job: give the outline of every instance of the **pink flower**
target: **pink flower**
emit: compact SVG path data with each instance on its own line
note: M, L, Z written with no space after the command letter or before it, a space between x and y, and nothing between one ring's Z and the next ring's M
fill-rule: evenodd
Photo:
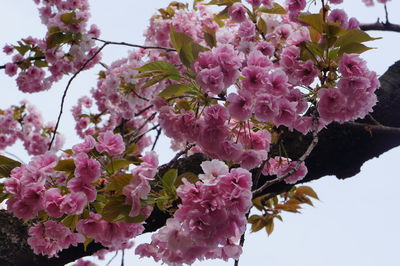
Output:
M272 121L275 116L278 115L278 104L277 106L275 97L265 93L266 94L261 94L256 98L255 109L255 116L258 120L263 122Z
M101 153L106 152L111 155L116 155L120 154L125 150L125 146L121 135L119 134L114 134L110 131L106 131L108 132L100 133L98 138L98 142L95 147L96 147L97 151Z
M90 237L96 239L98 235L102 233L103 230L102 225L100 222L101 218L101 215L91 212L89 214L89 218L85 219L79 220L76 227L77 231Z
M257 167L261 164L263 159L265 159L264 156L265 158L267 154L265 151L247 150L242 153L240 160L240 165L245 169L249 170Z
M358 54L348 54L344 53L339 63L339 70L343 76L343 77L356 76L366 76L366 73L369 73L368 69L364 60L360 58Z
M294 102L290 102L286 99L280 99L278 103L278 112L277 116L273 120L276 125L284 125L290 128L292 127L294 122L296 118L296 108L297 104Z
M348 24L348 17L345 11L341 9L335 9L331 11L328 17L328 21L331 22L336 22L340 24L343 28L347 28Z
M237 22L242 22L246 20L246 16L247 12L244 6L240 3L234 3L229 9L229 14L232 19L233 20Z
M63 213L60 208L60 205L63 200L63 198L58 188L51 188L45 192L44 203L44 207L47 213L51 216L55 218L60 218L63 214Z
M287 0L287 3L289 11L293 12L297 12L296 13L302 10L306 7L306 0Z
M289 92L288 87L288 78L284 71L280 70L281 69L276 69L275 71L269 74L267 79L266 82L266 86L267 92L273 95L277 96L281 96L285 95Z
M227 107L230 115L235 119L240 120L246 120L250 118L252 114L254 106L253 104L252 95L249 91L241 90L240 89L239 94L232 93L228 95L227 99L228 107Z
M249 20L246 21L241 23L238 31L238 35L244 39L247 40L251 40L256 34L256 30L255 26L253 22Z
M223 106L218 104L214 104L216 105L209 106L204 109L204 117L206 124L221 125L223 124L228 120L229 116L227 109Z
M72 147L72 151L76 154L83 153L87 153L92 150L95 146L96 142L94 138L91 136L85 136L84 141L83 143L77 144Z
M337 89L327 89L323 88L318 92L318 96L320 100L318 104L318 111L322 119L328 123L335 120L340 122L344 122L343 112L346 105L346 100L343 94Z
M199 85L204 89L204 91L213 93L214 94L218 94L222 92L225 88L224 83L224 76L219 66L211 69L204 69L200 71L197 75L196 80Z
M76 155L75 154L74 162L76 167L74 173L76 177L82 179L83 181L87 183L91 183L97 180L99 177L101 173L101 167L100 163L96 160L89 158L87 154L85 153L80 153Z
M60 207L61 211L69 215L77 215L82 213L85 206L87 202L87 198L85 194L82 192L76 192L65 195L62 202L61 201Z
M11 63L7 63L5 66L5 73L11 77L15 75L16 74L18 69L18 65L16 64Z
M260 51L259 50L255 50L250 53L247 60L247 65L250 66L256 66L266 68L272 66L272 62Z
M222 175L227 175L225 174L229 173L229 169L227 165L221 161L215 159L211 161L205 161L201 163L201 167L204 173L199 175L199 179L203 181L203 183L208 184L212 184L218 182L217 178Z
M243 85L245 89L249 90L251 92L255 93L264 87L267 81L267 72L264 68L253 66L248 66L243 69L242 74L245 78L244 82L243 80Z
M90 183L81 178L72 178L68 183L68 185L67 186L70 191L75 192L81 192L85 194L88 202L93 202L96 198L97 192L95 187Z

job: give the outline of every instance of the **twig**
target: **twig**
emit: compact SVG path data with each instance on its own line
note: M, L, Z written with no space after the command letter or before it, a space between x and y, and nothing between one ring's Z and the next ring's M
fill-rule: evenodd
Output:
M166 168L169 169L173 168L175 166L176 162L180 156L181 156L191 149L191 148L195 146L195 144L188 144L186 148L183 150L177 153L174 157L168 164Z
M370 114L368 114L368 116L372 121L372 123L373 121L375 125L379 125L382 126L382 124L378 121Z
M157 134L155 140L151 149L152 152L154 150L159 138L161 134L161 128L158 128L157 130Z
M153 107L153 104L150 105L134 114L135 117L140 115L146 111Z
M348 122L344 124L355 127L361 127L369 130L384 131L395 133L400 133L400 128L398 127L393 127L381 125L375 125L367 124L356 122Z
M149 102L150 100L140 95L134 90L131 91L136 95L134 96L136 96L141 99L145 101Z
M124 42L120 42L108 41L96 38L91 38L93 39L104 43L105 44L119 45L123 46L127 46L136 48L149 49L158 49L168 51L176 51L175 49L166 47L156 46L145 46L134 44Z
M386 3L384 4L385 16L386 20L386 24L389 24L388 12Z
M52 138L49 144L48 150L50 150L55 139L61 118L63 111L63 109L67 92L72 82L77 76L89 63L91 61L109 44L105 43L96 51L96 52L93 56L88 59L69 80L62 96L60 111L57 120L56 125L54 129Z
M131 142L136 142L138 141L145 135L153 130L157 129L160 125L158 124L154 126L142 134L134 138L135 139Z
M122 250L122 255L121 262L121 266L124 266L124 250Z
M26 61L32 61L45 59L45 57L43 56L39 56L41 57L29 57L21 61L14 62L13 64L21 65L22 64ZM6 64L2 65L1 64L0 69L5 69L6 65Z
M126 137L137 134L141 131L140 130L144 128L150 121L154 119L156 114L158 113L156 112L153 113L144 121L140 127L135 130L132 131L124 135L126 136L123 137Z
M245 229L245 230L241 236L239 243L239 244L242 248L244 245L245 239L245 235L247 227L247 223L246 222ZM239 266L239 259L236 259L234 262L234 266ZM246 214L245 217L246 215L246 220L247 220L250 213L251 208Z
M114 256L110 259L106 265L107 266L111 265L110 264L115 258L118 254L118 251L116 251Z
M261 192L270 186L274 184L278 183L282 181L293 174L298 170L300 166L308 157L317 144L318 142L318 120L314 115L313 122L313 128L312 132L313 138L310 144L304 153L298 160L296 164L289 172L282 176L266 182L259 188L252 191L253 195L255 195Z

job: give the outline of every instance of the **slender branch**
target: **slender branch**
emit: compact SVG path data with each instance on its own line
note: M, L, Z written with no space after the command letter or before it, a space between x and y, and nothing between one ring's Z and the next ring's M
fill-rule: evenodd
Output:
M157 130L157 134L156 136L152 147L151 150L152 151L154 150L157 143L161 134L161 128L158 128Z
M124 261L125 257L124 259L125 254L125 250L123 248L122 253L121 262L121 266L124 266Z
M149 102L150 100L140 95L134 90L131 91L136 95L134 96L136 96L141 99L145 101Z
M393 127L381 125L382 124L377 125L367 124L356 122L347 122L344 124L355 127L360 127L365 129L368 131L383 131L395 133L400 133L400 127Z
M108 44L125 46L137 48L148 49L158 49L168 51L176 51L175 49L166 47L156 46L145 46L134 44L124 42L120 42L108 41L96 38L94 38L92 39L105 43L103 44Z
M384 5L385 16L386 20L386 24L390 23L389 22L388 13L386 2Z
M259 188L252 191L253 195L255 195L261 192L270 186L274 184L278 183L282 181L293 174L298 170L300 166L307 158L311 153L317 144L318 142L318 129L317 131L318 124L318 120L314 115L313 122L313 128L312 132L313 138L311 142L306 150L302 156L298 159L297 163L289 172L282 176L269 181L267 181Z
M57 120L50 143L49 144L48 150L50 150L55 139L61 118L63 111L66 96L69 88L72 82L82 70L84 70L87 65L108 45L109 44L105 43L96 51L96 53L87 60L69 80L62 96L60 111Z
M21 61L14 62L13 64L15 64L20 65L26 61L33 61L45 59L45 57L43 56L39 56L41 57L29 57ZM4 65L0 65L0 69L5 69L6 65L5 63Z
M175 166L176 162L180 156L181 156L191 149L191 148L195 146L195 144L188 144L186 148L183 150L177 153L172 160L168 163L167 168L167 169L171 169Z
M107 266L109 266L114 259L115 259L118 254L118 249L115 253L115 255L110 259L106 265Z
M134 114L135 117L140 115L146 111L153 107L153 104L152 104L148 106Z
M386 23L381 22L377 21L378 22L367 24L360 24L360 29L366 31L376 30L377 31L385 31L400 32L400 25L398 24L393 24L388 22Z

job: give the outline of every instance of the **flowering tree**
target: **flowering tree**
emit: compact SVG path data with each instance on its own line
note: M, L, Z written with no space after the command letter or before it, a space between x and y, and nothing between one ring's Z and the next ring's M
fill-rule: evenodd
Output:
M1 67L7 75L15 78L19 90L28 94L51 89L52 84L67 76L69 80L64 92L57 123L44 123L35 107L25 101L0 111L0 148L5 149L20 140L32 158L27 165L4 156L0 156L2 183L1 201L6 200L7 212L1 212L3 224L7 225L6 239L18 239L16 246L3 246L2 250L15 249L3 261L15 265L63 265L85 255L132 248L131 239L145 232L154 232L150 243L140 244L134 249L137 254L170 264L190 264L197 260L234 258L238 264L246 224L250 223L253 232L265 228L268 234L272 232L275 219L281 219L281 212L298 212L302 204L312 204L311 198L319 198L310 187L295 185L331 174L343 179L355 175L363 162L398 145L398 117L386 113L396 111L399 65L394 65L381 79L381 89L375 72L370 70L359 54L369 49L364 43L375 39L362 30L370 29L400 31L399 26L388 23L361 24L333 5L343 1L308 1L317 7L314 13L309 11L306 0L290 0L280 4L269 0L232 0L194 1L193 5L173 2L151 18L144 45L102 40L97 26L88 24L89 8L87 0L36 0L42 22L48 29L46 36L39 38L29 37L5 46L3 51L13 59ZM97 65L105 67L99 72L97 85L88 96L82 97L72 109L76 132L83 140L72 147L63 147L63 135L58 130L67 91L78 74ZM134 47L128 57L117 61L108 66L100 63L102 50L109 45L122 45ZM155 150L160 134L168 136L176 153L169 163L159 166ZM78 260L77 265L86 265L84 261ZM373 1L363 1L370 6ZM372 148L364 143L374 143Z

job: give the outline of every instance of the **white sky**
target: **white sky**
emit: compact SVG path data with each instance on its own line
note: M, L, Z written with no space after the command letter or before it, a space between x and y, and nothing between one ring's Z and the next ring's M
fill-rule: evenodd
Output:
M397 148L364 165L360 174L348 180L340 181L333 177L327 177L311 183L321 199L314 208L305 208L302 214L283 214L284 222L276 224L274 233L269 238L263 231L247 235L243 254L240 265L281 266L297 265L302 266L374 266L378 265L393 266L400 265L398 254L400 233L399 199L397 195L400 184L397 164L400 157L400 149ZM148 23L148 19L156 9L168 5L168 0L151 0L147 1L129 0L100 1L91 0L92 22L100 27L103 39L141 44L143 40L142 34ZM44 28L40 23L32 0L2 0L0 12L0 48L6 43L14 43L21 38L31 35L35 37L43 36ZM36 104L42 112L46 121L56 120L62 92L66 84L65 80L53 87L50 91L31 95L26 95L18 92L13 80L0 72L0 88L2 92L0 99L0 108L4 108L25 98ZM400 34L393 33L371 32L370 35L384 37L383 39L369 44L379 49L368 51L363 55L372 69L381 74L393 63L400 58L398 47ZM80 96L87 94L91 87L95 86L97 70L83 72L73 83L67 98L65 110L60 129L67 137L67 147L78 141L73 129L73 119L68 111ZM358 18L362 22L375 22L378 17L384 18L383 6L378 5L374 8L367 8L358 0L347 0L344 6L350 15ZM105 48L102 62L109 63L126 55L127 48L118 46ZM125 265L160 265L149 259L138 260L132 251L127 251L125 257ZM394 0L388 4L391 22L400 23L399 13L400 5L399 1ZM165 140L159 147L164 161L172 156L168 151L168 144ZM219 261L206 261L194 265L233 265L233 260L226 263ZM17 145L11 151L27 160L27 156L22 153L21 145ZM149 240L147 235L137 238L137 244ZM119 255L110 265L121 265ZM9 60L1 53L0 65ZM108 259L97 264L106 265Z

